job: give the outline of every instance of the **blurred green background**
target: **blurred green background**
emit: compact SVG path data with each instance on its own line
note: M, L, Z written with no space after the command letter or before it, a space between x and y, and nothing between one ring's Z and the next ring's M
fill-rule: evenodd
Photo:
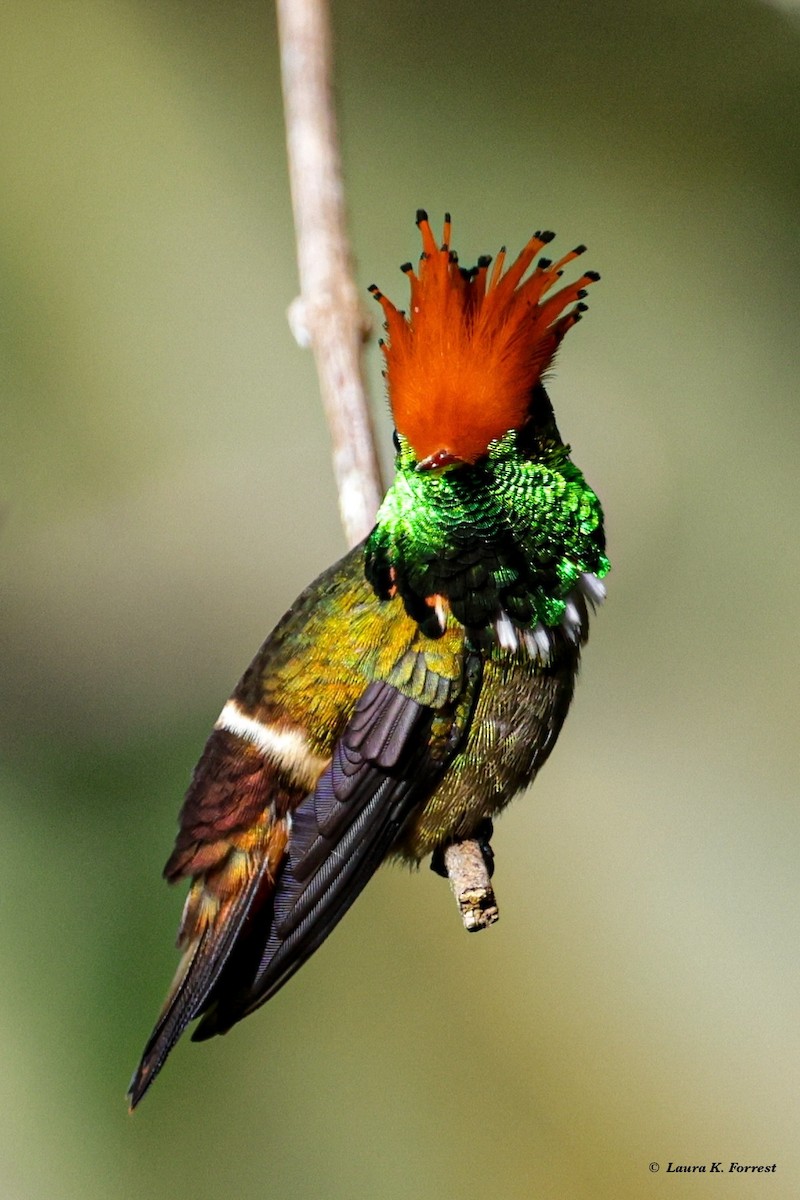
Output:
M230 687L295 593L344 549L312 361L292 343L283 314L296 289L273 14L266 1L5 0L0 25L0 227L2 771L0 1189L13 1200L215 1197L616 1200L800 1195L798 995L798 479L797 332L800 21L796 7L737 0L623 0L433 4L337 0L338 86L358 279L404 296L397 264L418 254L414 208L451 209L462 262L552 226L562 249L587 241L587 265L603 272L588 318L566 343L551 388L562 431L605 504L614 574L594 629L573 713L535 792L509 809L494 836L502 923L478 939L464 935L446 885L428 872L383 871L321 952L270 1005L223 1040L180 1047L138 1114L127 1117L123 1094L176 962L173 940L182 898L159 880L188 774ZM666 1163L777 1162L776 1176L666 1176ZM374 346L369 361L383 446L390 443Z

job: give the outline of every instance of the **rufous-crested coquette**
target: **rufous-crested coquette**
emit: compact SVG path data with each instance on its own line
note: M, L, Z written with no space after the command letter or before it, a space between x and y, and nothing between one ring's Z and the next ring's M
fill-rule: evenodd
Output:
M405 265L412 295L406 314L373 287L386 319L385 372L396 433L395 475L369 536L305 589L265 642L224 706L191 780L165 877L191 881L179 932L181 964L129 1090L135 1107L188 1023L199 1017L194 1041L220 1034L268 1000L322 943L387 856L417 862L475 834L531 780L551 752L570 704L582 646L588 635L588 610L603 600L606 571L602 509L559 434L542 378L566 332L579 320L594 271L554 290L565 267L585 249L580 246L555 262L537 257L554 234L537 232L508 267L504 252L465 271L450 247L450 216L439 245L423 211L417 213L423 251L417 272Z

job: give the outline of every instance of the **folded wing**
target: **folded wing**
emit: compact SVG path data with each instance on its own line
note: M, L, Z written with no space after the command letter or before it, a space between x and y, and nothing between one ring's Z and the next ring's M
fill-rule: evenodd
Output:
M431 731L436 711L380 680L368 685L311 792L293 787L255 744L227 731L215 730L198 767L181 815L181 833L165 873L171 878L194 876L178 938L185 951L175 981L131 1083L129 1095L132 1108L139 1102L187 1025L198 1016L204 1017L194 1036L199 1040L222 1032L273 995L326 938L362 890L397 837L413 808L427 796L455 746L449 743L446 757L433 747Z

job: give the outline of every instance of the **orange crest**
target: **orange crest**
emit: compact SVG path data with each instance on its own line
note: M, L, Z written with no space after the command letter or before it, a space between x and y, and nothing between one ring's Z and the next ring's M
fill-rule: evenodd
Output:
M600 277L593 271L547 296L562 274L564 266L586 250L581 245L554 263L542 258L527 279L522 279L538 252L556 236L549 232L536 232L505 272L505 247L501 250L489 274L490 258L481 258L471 271L462 269L450 247L450 216L446 213L442 245L438 248L424 210L416 215L424 246L417 275L409 262L402 268L411 281L411 315L397 309L373 284L370 290L383 307L389 343L383 344L390 401L396 427L409 441L419 461L443 459L475 463L492 440L525 423L532 389L550 363L565 332L580 319L586 287ZM564 308L578 301L568 313Z

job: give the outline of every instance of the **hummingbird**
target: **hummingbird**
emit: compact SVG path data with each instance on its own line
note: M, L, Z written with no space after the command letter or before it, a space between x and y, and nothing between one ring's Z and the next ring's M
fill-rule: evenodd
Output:
M465 270L452 249L449 213L438 242L424 210L417 211L422 250L418 268L402 266L411 287L408 312L398 309L374 284L370 289L385 317L384 372L394 425L395 473L370 535L308 586L270 634L221 711L189 784L165 878L190 883L178 934L181 962L129 1089L131 1109L141 1100L185 1028L197 1018L193 1041L222 1034L272 997L327 938L385 858L437 862L453 841L484 837L488 822L530 783L553 749L571 701L590 612L604 600L607 570L602 508L560 436L543 379L564 336L586 312L585 291L600 275L588 270L573 282L560 283L564 269L586 249L580 245L556 261L538 256L556 235L536 231L509 266L505 248Z

